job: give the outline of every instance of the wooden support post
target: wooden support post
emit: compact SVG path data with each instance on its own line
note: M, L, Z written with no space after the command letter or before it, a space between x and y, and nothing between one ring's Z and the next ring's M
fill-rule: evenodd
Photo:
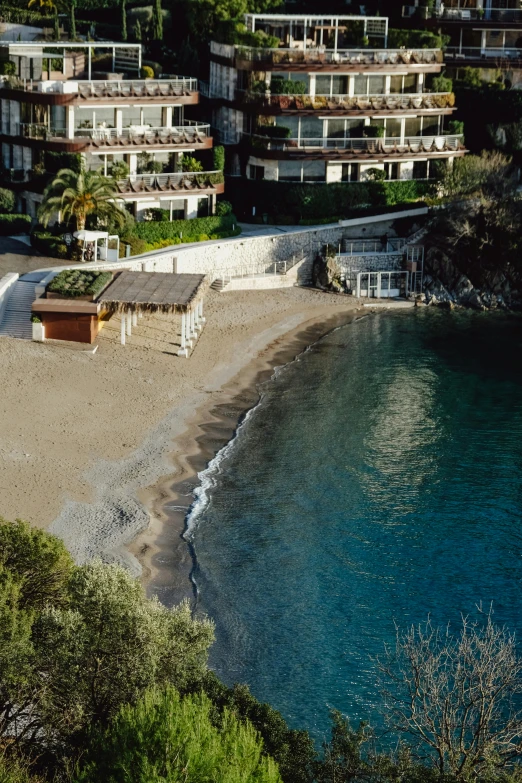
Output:
M138 316L136 312L134 311L132 314L132 326L137 326L138 324Z
M126 330L127 336L131 336L132 332L132 314L130 310L127 310L126 315Z
M126 330L125 315L123 312L121 315L121 344L124 345L126 344Z

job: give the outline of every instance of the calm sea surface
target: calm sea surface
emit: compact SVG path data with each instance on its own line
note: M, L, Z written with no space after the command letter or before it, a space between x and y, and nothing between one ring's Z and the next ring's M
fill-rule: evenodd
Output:
M207 489L192 520L201 608L217 621L217 637L211 663L225 682L247 682L256 696L273 704L294 727L306 727L319 739L328 728L328 707L337 707L353 719L374 718L380 702L373 659L394 636L394 621L403 626L425 620L429 612L437 623L458 622L460 612L475 614L476 604L493 602L496 622L510 624L522 640L522 361L522 318L493 315L420 310L368 316L327 336L265 385L263 400L204 478Z

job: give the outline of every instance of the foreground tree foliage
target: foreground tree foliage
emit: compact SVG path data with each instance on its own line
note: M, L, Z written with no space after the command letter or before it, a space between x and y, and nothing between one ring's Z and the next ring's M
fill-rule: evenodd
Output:
M245 686L225 687L207 667L207 653L213 639L213 625L206 618L194 618L187 603L169 609L146 597L140 584L119 566L94 563L76 567L59 539L21 523L0 522L0 783L280 783L521 783L522 731L522 664L512 635L493 624L491 613L478 625L465 620L456 632L427 625L397 632L396 644L379 663L389 732L385 738L386 748L395 747L394 752L379 750L379 739L365 722L354 730L340 712L332 711L332 734L319 755L307 731L292 730L272 706L258 702Z
M182 699L174 688L168 687L162 691L149 691L136 706L124 706L106 731L97 733L93 738L75 783L179 783L198 783L205 781L215 781L221 783L239 783L244 780L256 783L280 783L281 779L273 760L261 752L263 744L258 734L249 722L237 720L229 710L225 709L217 722L213 719L213 704L204 694L189 695Z

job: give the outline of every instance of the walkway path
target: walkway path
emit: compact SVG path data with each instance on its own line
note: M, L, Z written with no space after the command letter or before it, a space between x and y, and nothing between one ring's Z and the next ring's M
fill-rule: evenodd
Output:
M31 273L23 276L14 284L7 305L4 317L0 324L0 336L4 336L28 339L32 339L31 310L31 306L36 297L35 290L36 284L41 281L45 275L44 273Z

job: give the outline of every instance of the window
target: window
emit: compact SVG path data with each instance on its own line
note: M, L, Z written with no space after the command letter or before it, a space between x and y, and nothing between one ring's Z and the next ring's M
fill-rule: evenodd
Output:
M368 77L365 75L354 75L354 95L366 95L368 92Z
M291 138L297 139L299 134L299 117L293 117L285 116L283 117L276 117L276 125L284 126L285 127L290 128L291 132L290 137Z
M390 81L390 94L398 94L402 93L403 89L403 76L391 76Z
M422 136L435 136L439 134L439 118L437 117L433 118L425 117L423 123Z
M358 181L358 164L354 163L342 163L342 173L341 182L353 182Z
M301 144L306 143L307 146L316 146L321 147L323 143L323 133L324 121L316 117L302 117L300 123L300 134Z
M428 161L415 161L413 167L413 179L427 179L428 175Z
M209 207L210 201L208 197L203 198L199 198L198 200L197 217L209 217Z
M403 92L409 94L418 92L417 83L417 76L414 74L408 74L403 77L404 79L404 83Z
M342 76L334 75L332 78L332 95L344 95L348 94L349 90L349 86L348 85L349 81L347 76Z
M381 94L385 94L385 77L381 76L369 76L369 93L374 95Z
M421 133L421 118L407 118L405 121L405 132L404 130L405 137L410 137L419 136Z
M388 118L385 120L386 126L386 131L385 133L386 137L397 138L397 139L401 137L402 121L398 119Z
M327 144L328 147L344 146L345 130L345 120L343 119L327 120L327 135L328 139Z
M278 177L280 181L286 181L301 182L301 162L287 161L280 161L278 169Z
M399 179L399 163L384 163L384 170L387 176L387 180L395 180Z
M265 167L256 165L249 165L249 178L253 180L264 180Z
M305 161L303 164L303 181L314 182L324 182L326 179L326 165L324 161Z
M162 108L160 107L144 107L143 112L143 124L148 125L153 128L163 127Z
M331 95L331 76L317 75L316 80L315 93L318 95Z

